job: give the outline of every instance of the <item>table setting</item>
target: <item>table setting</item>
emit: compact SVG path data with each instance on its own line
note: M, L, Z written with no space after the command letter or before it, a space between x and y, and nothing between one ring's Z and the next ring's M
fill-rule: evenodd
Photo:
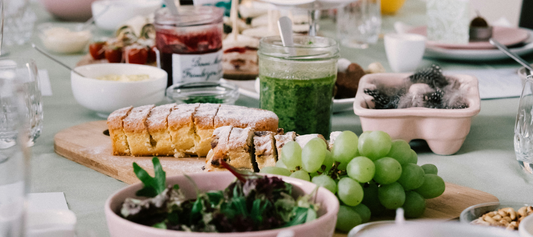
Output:
M321 236L348 237L365 236L533 236L533 164L530 145L533 77L529 65L533 58L532 29L519 26L505 9L500 16L479 7L477 0L327 0L286 2L275 0L132 0L91 0L75 6L69 2L42 0L28 1L0 0L3 26L0 55L0 237L239 236L270 236L274 237Z

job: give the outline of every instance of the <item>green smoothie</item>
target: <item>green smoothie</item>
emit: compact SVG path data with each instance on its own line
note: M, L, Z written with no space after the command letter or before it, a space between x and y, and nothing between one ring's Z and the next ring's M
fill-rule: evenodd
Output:
M274 78L265 76L260 76L260 89L261 87L260 98L261 108L275 112L279 118L279 127L287 131L294 131L299 134L319 133L325 137L329 137L331 125L330 120L332 112L333 93L336 75L314 79L299 80L295 79L290 80Z

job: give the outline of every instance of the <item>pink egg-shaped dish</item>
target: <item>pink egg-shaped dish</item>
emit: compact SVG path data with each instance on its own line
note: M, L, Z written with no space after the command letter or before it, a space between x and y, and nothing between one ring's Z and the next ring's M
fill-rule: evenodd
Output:
M460 149L470 130L471 122L471 118L479 113L480 109L480 99L477 78L469 75L445 75L456 78L460 85L459 89L466 101L467 107L462 109L440 109L420 107L415 107L396 109L374 109L373 97L364 93L365 88L371 89L376 88L376 84L381 84L390 87L400 86L410 74L406 73L379 73L377 74L368 74L361 78L354 102L354 113L359 116L363 131L369 131L380 130L388 133L392 139L401 139L409 141L416 139L422 139L426 141L429 147L434 153L442 155L450 155L455 153Z
M52 14L55 17L62 20L71 21L85 21L89 19L92 15L91 8L91 4L96 0L79 0L75 1L69 0L40 0L40 1L48 12Z
M318 218L310 222L289 227L261 231L224 233L212 233L190 232L160 229L135 223L125 219L118 215L120 211L123 201L128 197L136 197L135 193L142 188L143 183L137 183L126 187L118 191L109 197L105 204L105 213L111 237L210 237L215 236L226 237L276 237L280 232L285 231L292 233L294 237L322 237L333 236L339 207L339 203L337 197L329 191L321 187L317 190L315 202L320 204L320 208L317 212ZM217 190L224 190L231 182L235 181L235 176L226 170L219 172L199 173L187 174L195 183L200 191ZM293 195L299 196L311 193L317 187L313 183L294 178L282 176L276 176L293 185ZM196 189L186 176L182 175L167 177L167 185L179 184L185 195L188 199L196 198Z

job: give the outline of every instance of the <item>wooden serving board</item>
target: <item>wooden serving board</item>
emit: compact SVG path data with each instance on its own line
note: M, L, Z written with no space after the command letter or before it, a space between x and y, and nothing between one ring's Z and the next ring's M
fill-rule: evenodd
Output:
M132 163L136 162L153 175L151 157L112 156L111 139L103 133L107 128L106 121L95 121L78 125L61 131L55 135L54 142L55 153L102 173L122 181L129 184L140 182L133 172ZM452 219L457 218L464 209L472 205L481 203L499 201L496 197L488 193L470 188L450 183L446 183L446 191L439 197L427 200L427 208L422 218L437 219ZM186 173L192 173L203 172L202 168L205 163L205 158L184 158L160 157L161 163L168 176Z

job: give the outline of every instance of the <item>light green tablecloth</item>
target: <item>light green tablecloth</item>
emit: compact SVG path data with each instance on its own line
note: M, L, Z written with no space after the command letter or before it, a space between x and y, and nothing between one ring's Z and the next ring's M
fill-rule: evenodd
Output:
M62 157L54 152L54 135L61 130L90 121L101 120L95 113L78 105L73 96L70 86L70 72L32 49L29 45L8 48L12 57L29 57L35 59L40 69L47 69L51 80L53 96L43 97L44 111L44 131L33 148L31 192L64 192L70 209L75 212L78 219L77 229L80 237L97 236L102 237L109 236L107 229L103 208L105 200L115 191L126 186L126 184ZM518 99L483 100L481 104L481 112L473 119L470 133L462 147L457 154L449 156L434 155L426 146L416 147L420 164L433 163L439 168L439 174L445 181L491 193L502 201L511 202L533 202L533 175L528 177L518 168L513 149L513 129ZM383 16L383 33L391 32L393 23L398 20L414 25L423 25L425 20L425 6L422 0L408 0L403 8L394 16ZM364 50L341 47L341 56L358 63L365 67L372 62L380 62L390 71L386 58L382 38L378 43ZM444 70L495 68L518 68L517 64L509 60L493 62L454 62L438 61ZM343 112L333 115L333 130L351 130L358 134L362 132L359 119L353 112ZM326 19L321 24L321 33L327 36L335 37L334 23ZM40 22L54 21L39 4L33 3ZM75 65L83 55L56 55L59 59L71 66ZM253 107L258 107L258 101L242 96L236 104ZM424 59L421 66L428 65L436 62ZM42 45L34 34L34 41L38 45ZM529 61L533 61L533 56L528 56Z

